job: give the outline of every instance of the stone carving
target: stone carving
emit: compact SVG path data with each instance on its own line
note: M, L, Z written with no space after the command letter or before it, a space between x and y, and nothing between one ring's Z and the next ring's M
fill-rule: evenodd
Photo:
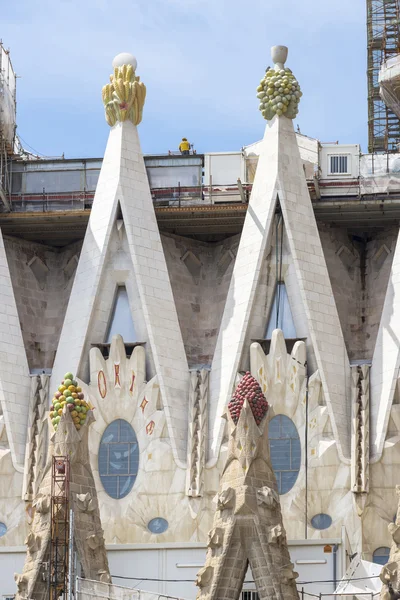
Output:
M196 580L196 585L201 588L203 588L209 584L212 578L213 572L213 568L208 566L203 568L198 572Z
M268 535L268 539L269 543L274 544L278 544L283 543L286 539L286 533L281 524L279 524L271 528L271 529Z
M207 438L207 402L208 394L209 374L208 370L203 369L198 371L192 371L190 378L189 419L188 444L187 490L188 497L198 497L203 495L204 487L204 476L205 458Z
M22 598L26 598L26 595L28 583L28 579L24 575L16 574L15 573L14 578L14 579L17 585L18 594L20 594Z
M88 547L92 549L92 550L96 550L104 540L102 535L94 534L92 534L86 538Z
M38 496L34 501L32 506L34 507L35 511L41 514L46 514L50 509L50 497L48 496Z
M99 581L102 583L111 583L111 577L108 571L100 570L99 572L98 570Z
M125 53L117 56L113 62L114 72L110 77L110 83L105 85L102 89L102 97L105 108L105 114L107 122L110 126L114 126L118 122L123 122L129 119L134 125L138 125L141 121L146 94L146 86L140 81L140 77L136 76L135 72L137 65L136 59L130 54Z
M279 506L279 494L273 489L268 487L264 487L256 491L257 499L257 504L262 505L264 504L270 508Z
M47 426L46 411L48 404L48 392L50 376L43 374L32 377L31 386L31 393L27 437L24 472L23 497L25 501L30 502L37 495L46 460L46 432Z
M220 493L217 498L217 506L218 510L222 511L226 509L233 508L234 504L235 496L235 490L232 488L227 488Z
M398 545L400 545L400 526L395 523L390 523L388 527L388 530L391 535L394 542Z
M84 512L92 512L95 510L96 506L94 500L89 492L85 494L77 494L76 497L76 505L78 509Z
M395 523L390 523L388 527L389 532L392 536L392 543L389 558L389 562L381 569L380 578L383 584L380 596L380 600L392 600L400 597L400 501L399 503ZM400 485L396 485L396 492L400 500Z
M214 548L222 546L223 542L224 532L224 530L220 528L212 529L209 533L208 539L208 543L209 547Z
M358 514L361 515L363 511L369 489L369 457L370 453L369 444L369 385L370 365L351 366L352 380L352 430L351 465L352 489L357 508Z
M283 46L274 46L271 50L271 55L275 64L273 69L268 67L264 76L257 89L257 97L260 101L259 109L266 120L270 120L276 115L280 116L283 115L293 120L298 114L298 107L302 93L299 84L290 69L284 67L288 53L287 47Z
M102 531L95 484L89 461L88 439L89 427L94 420L93 412L89 410L85 421L78 430L67 404L65 405L56 429L51 427L52 431L49 444L48 457L39 491L33 503L35 509L30 531L26 541L28 548L23 574L16 577L18 592L16 599L29 598L33 600L40 600L45 597L48 587L47 577L43 577L42 565L49 561L51 536L51 494L52 460L53 456L68 456L70 463L70 503L74 510L74 538L76 550L85 576L89 579L100 580L99 573L109 575L107 556Z
M297 575L293 570L286 541L286 533L283 525L275 477L270 461L267 428L268 416L265 412L268 406L264 397L260 398L257 391L259 384L247 373L239 383L227 412L228 423L230 431L227 460L221 478L213 527L209 535L205 566L198 574L196 583L199 588L198 600L239 600L248 565L250 564L260 600L297 599L298 595L295 582Z
M25 543L27 546L30 553L31 555L41 549L41 539L40 535L35 535L32 531L27 537L25 541Z

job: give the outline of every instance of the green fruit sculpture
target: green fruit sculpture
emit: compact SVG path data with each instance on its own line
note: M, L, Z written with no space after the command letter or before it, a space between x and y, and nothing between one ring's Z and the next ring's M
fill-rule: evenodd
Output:
M302 93L298 82L290 69L286 68L277 70L268 67L266 73L257 89L257 97L260 101L259 109L266 120L271 120L275 115L279 116L283 114L290 119L294 119L298 113L298 107Z
M64 409L70 411L74 423L77 431L86 423L86 413L93 407L84 400L84 394L79 386L72 373L66 373L62 382L55 393L50 408L49 417L54 430L57 431L58 425L61 419L61 415Z

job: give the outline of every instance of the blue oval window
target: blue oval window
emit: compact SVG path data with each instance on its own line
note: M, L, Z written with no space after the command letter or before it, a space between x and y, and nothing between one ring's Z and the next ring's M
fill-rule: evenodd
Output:
M126 496L131 490L137 477L139 461L139 449L136 435L130 424L126 420L119 419L112 422L106 429L103 434L100 444L98 462L100 479L106 492L113 498L120 499Z
M2 522L0 522L0 537L3 537L7 532L7 526Z
M285 494L293 487L297 479L300 468L301 454L300 439L295 425L291 419L284 415L277 415L270 420L269 427L269 441L271 462L276 476L279 494Z
M316 515L311 519L311 523L314 528L318 530L324 530L328 528L332 525L332 519L329 515L321 513Z
M148 528L152 533L156 534L160 534L165 532L168 528L168 523L164 518L159 517L152 519L148 524Z
M373 562L377 564L383 565L387 564L389 560L390 548L388 547L380 547L375 550L373 554Z

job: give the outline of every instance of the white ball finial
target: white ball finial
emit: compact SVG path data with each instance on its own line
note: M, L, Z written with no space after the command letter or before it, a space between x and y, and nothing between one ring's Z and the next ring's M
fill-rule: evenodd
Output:
M137 65L137 61L135 57L131 54L129 53L120 53L113 59L112 64L113 68L120 67L124 65L132 65L134 71L136 71Z
M283 69L288 55L288 48L285 46L277 45L279 46L273 46L271 49L271 56L274 63L276 65L281 69Z

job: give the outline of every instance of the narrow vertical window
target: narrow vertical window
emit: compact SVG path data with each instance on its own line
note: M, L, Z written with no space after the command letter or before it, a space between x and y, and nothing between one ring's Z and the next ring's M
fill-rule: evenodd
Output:
M284 282L278 282L276 287L275 294L269 317L265 339L271 339L272 333L275 329L281 329L286 339L294 339L297 337L296 332L285 284Z
M106 343L111 343L111 340L114 335L119 334L123 337L125 343L131 343L137 341L135 329L131 313L127 291L125 286L118 286L115 298L108 331L106 338Z

